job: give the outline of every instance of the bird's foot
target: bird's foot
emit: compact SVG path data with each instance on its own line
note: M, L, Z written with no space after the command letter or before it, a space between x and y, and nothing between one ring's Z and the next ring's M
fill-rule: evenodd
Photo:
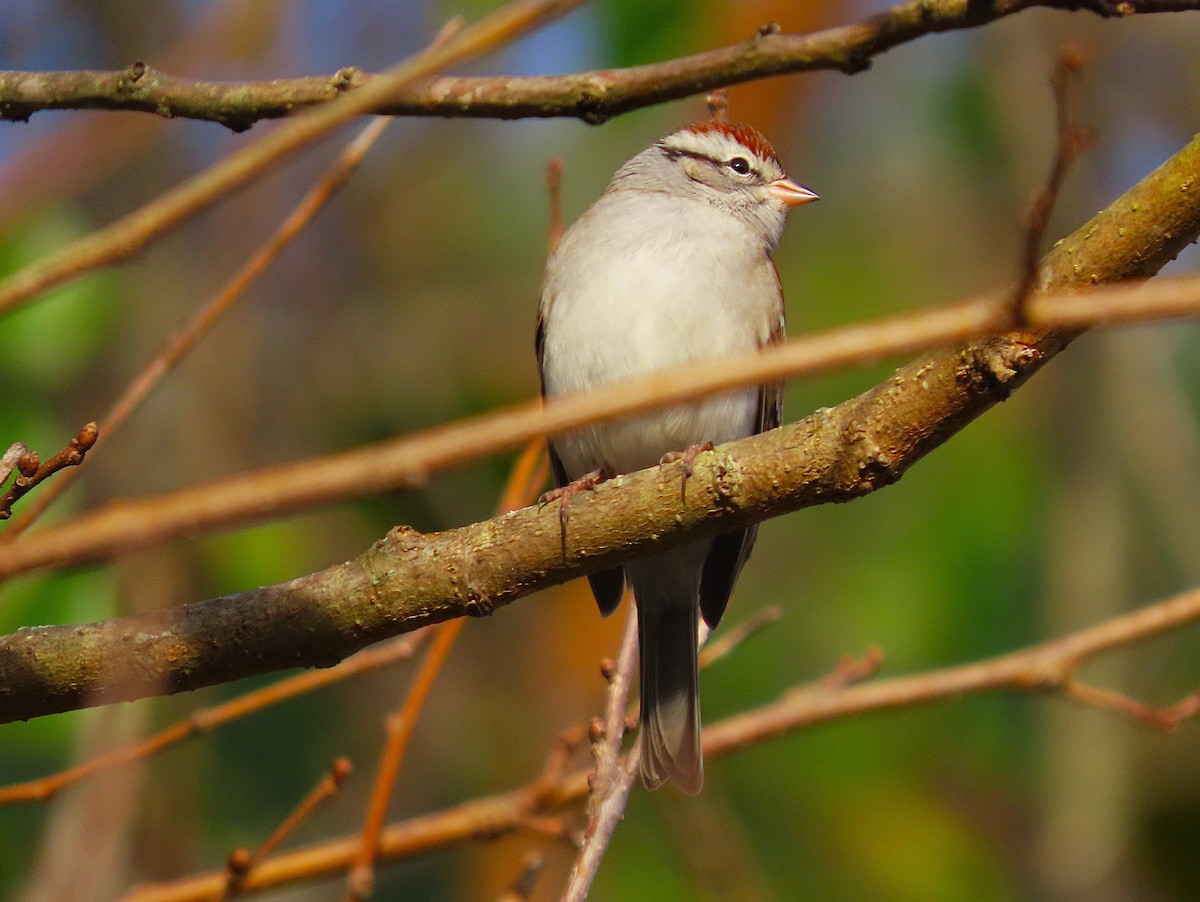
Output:
M663 455L659 463L660 467L664 465L678 461L682 461L681 502L686 502L686 485L693 472L693 464L696 457L702 452L714 450L714 444L710 441L694 444L681 451L673 451Z
M606 481L615 477L615 473L611 468L602 467L564 485L549 491L540 496L538 501L540 508L557 500L559 507L559 514L562 546L564 558L566 554L566 541L570 504L573 497L581 491L594 491L597 486Z

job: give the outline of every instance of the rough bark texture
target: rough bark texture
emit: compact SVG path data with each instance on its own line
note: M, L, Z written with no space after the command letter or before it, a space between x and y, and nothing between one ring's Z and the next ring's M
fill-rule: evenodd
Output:
M697 459L685 500L680 498L678 464L621 477L575 499L564 556L557 507L526 509L455 530L429 535L398 527L355 560L295 580L156 613L85 625L26 628L0 639L0 722L86 706L195 688L293 666L327 666L371 642L430 623L465 615L482 615L521 596L661 547L823 502L849 500L897 480L913 463L1010 393L1070 342L1075 333L1018 332L923 356L864 394L787 427L724 446ZM1200 234L1200 137L1057 246L1044 260L1039 283L1046 288L1081 286L1151 275Z
M740 44L657 64L552 77L446 77L399 90L377 111L385 114L492 118L573 117L596 123L624 112L767 76L825 69L854 73L868 68L873 57L925 34L974 27L1035 7L1117 16L1197 10L1200 4L1192 0L909 0L862 21L805 35L780 35L769 26ZM0 119L24 120L37 111L55 109L118 109L213 121L240 132L259 120L287 116L298 109L319 105L369 82L372 77L351 66L331 75L253 82L205 82L172 76L139 61L120 71L0 72Z

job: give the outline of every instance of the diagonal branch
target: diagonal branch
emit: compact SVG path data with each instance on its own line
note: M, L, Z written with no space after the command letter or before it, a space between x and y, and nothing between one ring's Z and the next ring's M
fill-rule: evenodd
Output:
M239 474L151 498L119 501L1 547L0 579L47 567L71 566L118 557L175 539L267 520L330 504L420 485L435 473L519 446L532 438L732 388L883 360L895 355L953 344L1000 331L1011 321L1010 293L804 336L758 354L688 365L574 397L528 403L353 450ZM1195 238L1200 202L1189 186L1200 184L1200 143L1198 139L1049 253L1036 280L1051 292L1030 298L1023 315L1033 335L1052 329L1079 331L1094 323L1111 324L1196 314L1200 309L1200 277L1164 280L1137 287L1115 285L1089 294L1076 293L1081 285L1099 285L1152 273ZM1010 362L986 357L998 353L989 340L970 346L979 366L996 367L1004 382ZM937 419L935 403L926 412Z
M265 708L323 688L353 676L372 672L412 656L429 635L418 632L412 632L365 650L341 662L337 667L303 672L208 707L195 709L185 718L136 743L116 748L44 777L0 786L0 806L45 801L79 782L144 760L178 744L260 711Z
M906 0L885 11L856 23L802 35L781 34L776 26L765 26L746 42L661 63L551 77L442 77L426 84L409 85L395 91L378 111L387 114L495 118L572 117L595 123L629 111L768 76L831 69L853 74L868 68L873 57L928 34L974 27L1035 7L1072 11L1086 10L1105 17L1198 10L1197 0L1013 0ZM0 72L0 119L26 119L37 111L55 109L127 110L213 121L240 132L261 119L286 117L297 109L320 105L371 82L373 78L352 67L330 75L254 82L208 82L176 77L139 62L119 71Z
M208 303L194 314L182 327L172 334L145 367L139 371L102 418L99 433L109 443L133 413L204 336L315 216L355 171L390 120L378 116L370 121L343 150L334 163L302 198L266 242L259 247ZM3 533L3 539L10 541L27 528L58 497L71 487L81 470L75 469L66 473L49 488L41 493ZM0 519L8 513L0 498Z
M198 687L283 668L329 665L365 645L416 627L465 615L480 615L536 590L701 536L714 534L807 506L853 498L898 480L911 465L1013 391L1072 340L1076 333L1026 330L924 355L866 393L787 427L724 446L697 458L692 492L680 498L678 464L613 479L576 503L564 558L557 510L529 508L471 526L430 535L399 527L357 559L289 582L148 614L85 625L27 628L0 639L0 721ZM1199 137L1050 252L1043 264L1039 288L1064 288L1150 275L1200 234L1200 193L1186 188L1200 183ZM5 558L20 547L5 547Z
M638 655L637 610L631 598L625 598L627 618L618 657L608 674L609 683L603 720L596 718L591 728L596 768L589 780L588 821L562 897L565 902L581 902L586 899L617 826L623 818L630 791L636 779L641 737L636 738L628 755L621 755L622 741L626 731L626 713L631 683Z
M711 761L799 729L870 713L912 707L981 692L1056 693L1065 700L1095 703L1072 692L1069 682L1075 669L1086 660L1140 642L1200 620L1200 591L1193 590L1071 634L992 658L922 673L871 681L879 661L877 652L860 661L844 659L832 674L816 682L795 687L776 700L705 726L704 756ZM477 799L388 826L382 833L381 861L409 859L448 846L500 836L527 828L530 819L583 799L588 793L589 768L571 771L557 766L548 776L508 792ZM345 836L279 855L256 871L245 888L252 892L345 872L357 850L358 836ZM198 902L212 898L225 881L223 872L211 872L160 885L142 887L125 896L125 902ZM1179 719L1197 715L1196 696L1164 712Z
M62 451L55 453L48 461L40 462L37 454L27 449L23 443L13 444L0 459L0 486L15 467L18 473L11 484L0 496L0 520L7 519L12 515L13 505L31 490L45 481L54 474L66 470L65 474L54 485L70 484L69 474L79 472L75 468L81 465L99 438L100 432L95 421L85 425Z
M566 13L583 0L515 0L400 63L361 90L340 95L336 102L311 110L268 133L112 223L41 258L0 281L0 314L11 312L40 293L101 267L122 263L136 256L148 243L242 187L281 160L306 147L357 116L374 111L397 88L424 79L442 69L491 50Z

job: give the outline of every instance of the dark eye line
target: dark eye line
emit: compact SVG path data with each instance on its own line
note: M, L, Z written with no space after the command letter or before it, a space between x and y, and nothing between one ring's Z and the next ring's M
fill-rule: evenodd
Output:
M753 175L756 171L751 163L746 157L739 155L724 161L700 152L692 151L659 143L657 146L668 159L678 159L684 157L703 162L719 168L727 168L741 176Z

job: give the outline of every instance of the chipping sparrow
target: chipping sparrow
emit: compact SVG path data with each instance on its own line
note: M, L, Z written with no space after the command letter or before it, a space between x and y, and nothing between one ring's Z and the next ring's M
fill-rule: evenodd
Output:
M781 341L784 333L784 307L779 280L770 256L780 237L788 207L815 200L818 196L787 178L766 138L749 126L703 120L662 139L621 166L600 198L565 233L545 268L536 342L544 396L577 392L688 361L743 352ZM671 778L687 792L699 792L703 781L697 677L698 615L715 628L756 536L755 526L677 547L588 577L601 612L606 615L617 607L627 577L638 605L641 672L641 778L650 789ZM599 474L626 473L651 466L670 456L694 457L700 448L754 434L779 425L782 384L773 383L573 431L550 442L554 474L564 506L575 489L594 486Z

